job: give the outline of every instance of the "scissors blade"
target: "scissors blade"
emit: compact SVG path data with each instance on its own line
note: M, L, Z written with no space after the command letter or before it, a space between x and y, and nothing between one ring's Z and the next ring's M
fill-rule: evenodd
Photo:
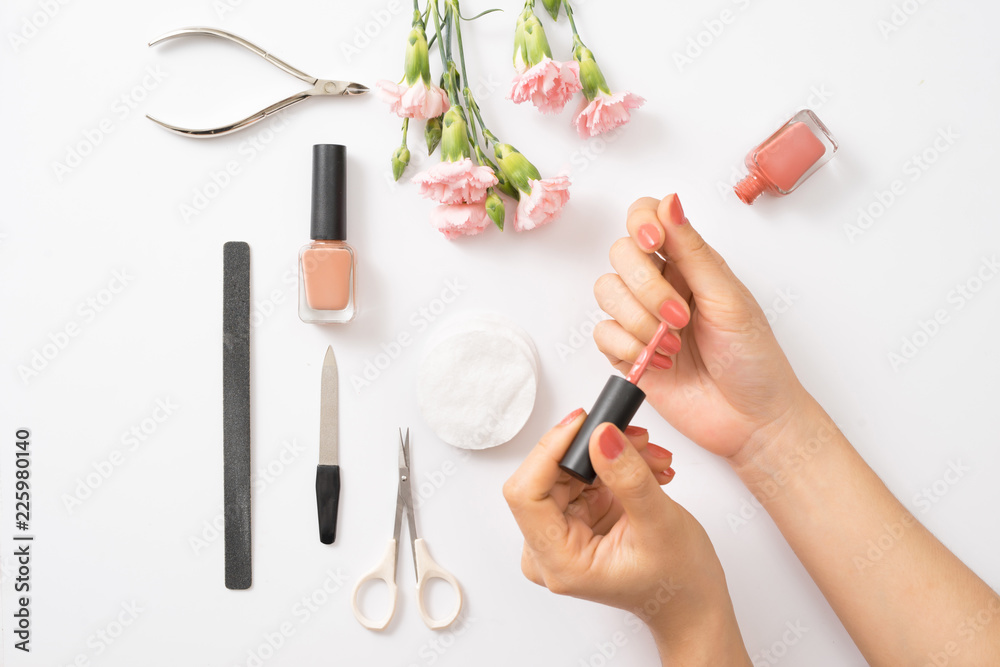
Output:
M401 534L403 510L408 505L404 495L404 485L408 484L409 473L403 446L402 432L400 429L399 463L398 466L397 489L397 498L395 518L393 537L397 545L397 554L398 552L398 546Z
M409 430L408 428L405 434L405 441L403 432L400 428L400 445L398 463L400 471L406 470L408 475L409 461Z
M399 471L399 480L395 534L398 542L401 529L402 513L404 508L406 509L411 547L411 554L413 558L415 577L419 580L416 559L415 542L418 537L416 529L414 509L410 482L411 478L409 467L409 429L406 430L405 437L401 428L400 430Z

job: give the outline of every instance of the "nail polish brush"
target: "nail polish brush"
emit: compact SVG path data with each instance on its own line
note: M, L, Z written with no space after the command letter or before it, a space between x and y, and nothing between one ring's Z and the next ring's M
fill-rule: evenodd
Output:
M568 450L560 462L560 468L589 485L597 478L589 454L589 444L592 433L603 423L612 423L622 431L626 428L646 397L645 393L637 386L662 339L669 332L669 325L663 321L659 326L653 338L639 355L626 377L612 375L608 380Z

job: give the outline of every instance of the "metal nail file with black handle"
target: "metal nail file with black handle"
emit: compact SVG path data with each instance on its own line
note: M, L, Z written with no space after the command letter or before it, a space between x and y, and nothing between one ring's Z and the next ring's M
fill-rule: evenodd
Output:
M324 544L331 544L335 541L338 515L340 490L340 470L338 462L339 448L339 414L338 409L339 393L337 364L332 346L328 346L322 367L319 460L316 478L316 492L320 541Z

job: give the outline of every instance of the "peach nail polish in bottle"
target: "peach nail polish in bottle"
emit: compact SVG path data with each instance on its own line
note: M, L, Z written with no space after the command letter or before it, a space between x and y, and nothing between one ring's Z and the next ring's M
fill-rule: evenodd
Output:
M751 205L764 191L776 196L788 195L817 170L832 158L838 147L837 141L812 110L801 110L778 130L748 154L745 161L750 173L733 188L740 200Z
M356 262L354 249L346 243L346 149L343 145L321 144L313 146L313 178L312 191L311 242L301 249L299 255L299 317L304 323L347 323L356 316Z

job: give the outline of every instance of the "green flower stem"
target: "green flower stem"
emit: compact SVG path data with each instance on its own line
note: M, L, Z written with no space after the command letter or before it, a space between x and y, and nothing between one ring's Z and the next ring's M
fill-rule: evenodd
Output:
M462 78L463 78L463 85L467 88L469 80L467 74L462 35L461 28L461 15L459 5L459 0L447 0L450 8L451 20L454 22L459 52Z
M477 115L473 112L470 116L470 122L471 134L470 141L472 141L473 145L478 146L479 142L477 130ZM474 100L470 89L466 86L463 90L463 95L467 107L471 110L474 108Z
M492 132L490 132L482 118L481 112L479 106L470 95L471 105L471 109L481 128L488 148L490 143L496 144L500 142Z
M447 0L449 4L448 13L455 26L455 35L457 40L463 88L463 95L466 105L470 111L476 108L471 91L468 85L469 79L467 71L461 25L461 14L459 0ZM470 142L478 148L479 142L477 128L477 114L473 112L470 116L470 127L471 131Z
M401 145L405 147L407 144L407 136L408 130L409 118L404 118L402 125L402 140Z
M437 0L429 0L436 35L438 43L438 49L442 62L443 70L446 74L446 77L450 104L454 105L460 103L454 83L450 81L451 77L447 74L449 71L449 58L446 52L446 48L442 35L440 23L441 23L437 6Z
M573 36L579 41L579 34L575 23L573 10L569 1L570 0L562 0L562 3L566 11L569 22Z

